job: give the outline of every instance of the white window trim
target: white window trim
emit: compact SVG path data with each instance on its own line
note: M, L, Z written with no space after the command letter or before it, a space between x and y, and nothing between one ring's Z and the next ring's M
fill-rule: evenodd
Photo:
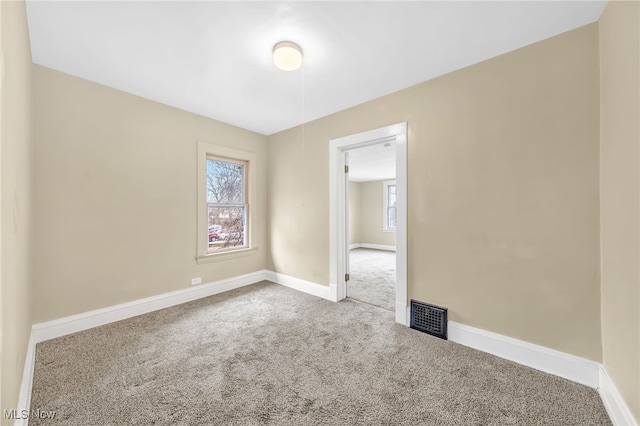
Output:
M391 232L395 233L397 229L388 228L388 187L391 185L396 185L396 180L390 180L386 181L383 181L383 223L382 232Z
M196 260L198 264L220 261L256 254L258 248L257 231L257 223L258 211L256 179L258 175L257 168L257 155L253 153L199 141L197 145L197 245L197 253ZM247 246L237 249L232 249L221 252L208 253L208 205L206 197L206 180L207 156L213 156L247 161L246 175L248 196L247 222L249 230Z

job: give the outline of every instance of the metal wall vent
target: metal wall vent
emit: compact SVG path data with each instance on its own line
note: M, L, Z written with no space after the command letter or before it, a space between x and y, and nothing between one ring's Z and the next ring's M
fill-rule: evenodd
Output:
M444 308L412 300L411 299L410 314L410 327L415 329L432 335L447 340L447 308Z

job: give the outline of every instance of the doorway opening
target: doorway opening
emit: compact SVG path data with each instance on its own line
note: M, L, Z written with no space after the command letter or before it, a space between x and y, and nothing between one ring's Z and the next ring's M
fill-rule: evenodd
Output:
M397 220L395 138L388 142L381 141L375 144L348 150L345 154L348 164L347 213L348 219L348 272L349 278L346 283L347 297L391 311L395 311L396 257L396 230Z
M347 288L347 297L368 304L393 312L395 310L396 260L395 251L358 247L349 250L349 279L346 284Z
M395 225L395 286L390 292L395 295L387 306L395 311L396 322L407 325L407 169L407 123L405 122L331 140L330 145L330 288L335 289L334 300L341 300L347 297L350 266L350 251L351 247L349 225L349 170L350 154L356 150L367 147L371 150L380 149L392 149L395 155L395 183L392 195L395 199L395 205L391 206L385 203L386 215L385 220L388 225ZM391 244L365 243L353 248L375 249L374 250L393 248ZM381 229L385 226L382 219L379 224ZM379 181L382 186L385 181Z

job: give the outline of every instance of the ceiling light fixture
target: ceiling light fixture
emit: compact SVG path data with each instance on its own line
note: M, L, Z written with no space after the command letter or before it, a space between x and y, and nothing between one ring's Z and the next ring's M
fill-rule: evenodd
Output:
M283 41L276 44L273 49L273 61L277 68L286 71L296 71L302 64L302 49L296 44L289 41Z

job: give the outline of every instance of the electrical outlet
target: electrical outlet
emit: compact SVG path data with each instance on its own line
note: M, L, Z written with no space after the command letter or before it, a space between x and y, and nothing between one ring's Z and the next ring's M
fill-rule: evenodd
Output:
M193 278L191 281L191 285L194 285L201 284L202 280L201 277L196 277L198 278Z

